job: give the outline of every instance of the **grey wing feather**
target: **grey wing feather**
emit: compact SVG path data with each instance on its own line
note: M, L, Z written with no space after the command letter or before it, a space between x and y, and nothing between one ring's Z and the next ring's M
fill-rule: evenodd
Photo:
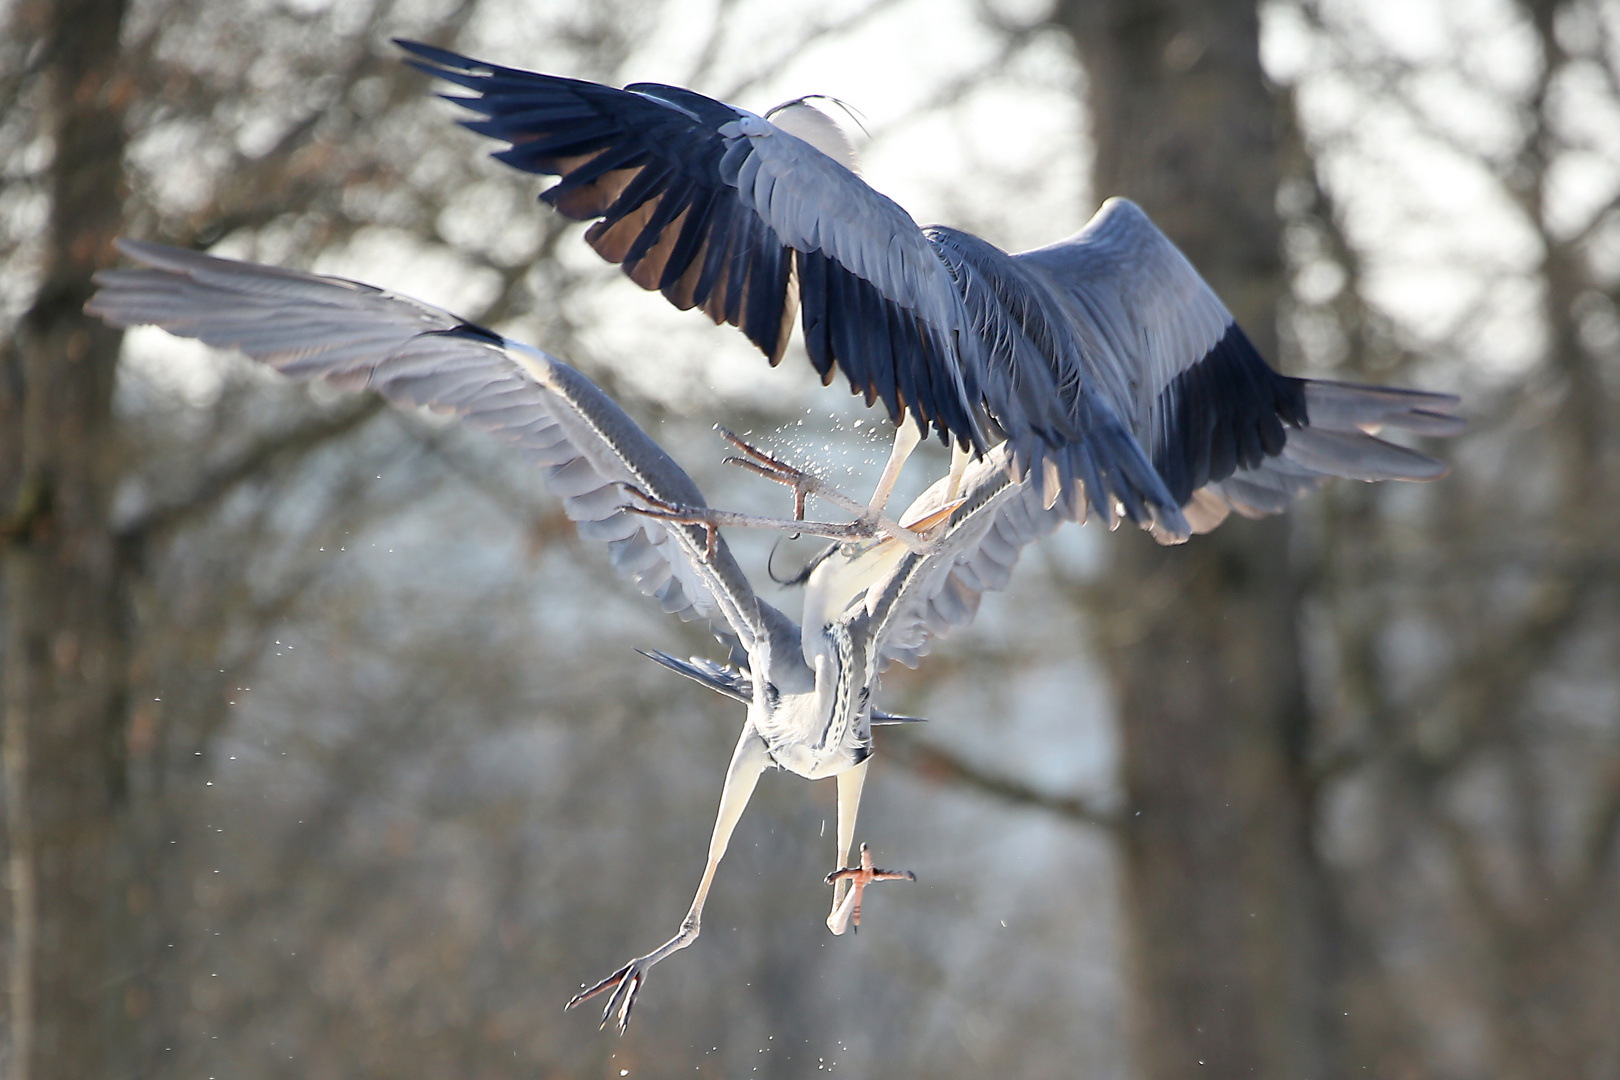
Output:
M584 537L606 543L614 569L674 615L720 621L751 644L762 631L756 598L722 538L710 558L702 527L659 522L627 510L626 483L667 502L701 506L704 500L695 483L637 424L580 372L538 350L509 340L433 307L354 282L230 260L160 245L125 240L119 248L145 268L101 272L87 310L119 328L149 324L223 348L236 348L292 377L323 380L347 389L373 388L395 405L457 414L468 423L516 445L530 462L540 467Z
M1193 492L1185 512L1195 534L1210 531L1234 511L1252 519L1284 512L1295 496L1314 489L1331 476L1366 481L1439 479L1449 468L1438 459L1375 437L1386 428L1439 438L1456 434L1465 422L1450 412L1459 404L1455 396L1384 387L1369 387L1302 379L1309 425L1288 431L1284 451L1252 468L1240 468L1224 481L1208 484Z
M913 667L929 650L932 639L968 624L976 614L983 593L1004 589L1025 546L1057 529L1066 518L1061 509L1047 506L1037 483L1012 480L1004 457L1008 452L1005 442L967 468L959 494L965 501L952 515L942 541L926 555L908 554L886 579L869 589L867 604L876 655L884 665L893 660ZM945 505L946 480L942 480L920 496L905 513L907 521Z
M1218 298L1184 256L1136 205L1124 199L1110 199L1076 236L1013 258L1043 277L1065 311L1082 368L1131 425L1177 503L1185 508L1193 531L1207 531L1231 508L1252 516L1279 511L1290 496L1329 476L1371 480L1427 480L1443 475L1445 468L1438 460L1375 438L1381 428L1399 428L1418 435L1451 435L1461 428L1456 397L1379 387L1365 387L1281 376L1267 365ZM1185 538L1169 529L1154 530L1163 543Z
M1161 534L1186 535L1180 508L1117 406L1082 360L1058 297L1039 270L964 232L933 226L926 232L955 278L984 359L980 380L989 410L1006 435L1016 476L1030 471L1040 477L1049 502L1056 496L1070 515L1084 522L1088 507L1113 525L1121 507L1128 516Z

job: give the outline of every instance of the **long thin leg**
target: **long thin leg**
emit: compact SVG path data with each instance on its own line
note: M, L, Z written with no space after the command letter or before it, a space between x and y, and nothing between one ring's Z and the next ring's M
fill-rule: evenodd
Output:
M866 515L868 519L876 521L883 513L905 462L921 441L922 433L906 418L897 426L894 444L890 456L871 498Z
M745 810L761 774L770 764L765 743L750 723L744 727L727 771L704 872L691 906L676 935L651 953L634 959L597 984L576 994L564 1008L570 1009L599 994L613 990L603 1011L602 1027L616 1012L620 1034L625 1031L636 996L652 966L695 941L699 935L702 911L718 865L725 853L735 826Z
M971 452L962 448L958 443L953 443L947 498L948 502L956 499L967 464L972 460Z
M841 869L848 866L848 857L852 844L859 804L870 758L837 775L837 867ZM839 911L850 883L846 878L836 882L832 908L826 923L833 934L841 936L847 924L848 912Z

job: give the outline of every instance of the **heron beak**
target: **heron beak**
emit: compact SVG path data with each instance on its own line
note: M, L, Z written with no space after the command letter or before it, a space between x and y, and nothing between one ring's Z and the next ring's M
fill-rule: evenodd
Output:
M947 522L952 515L966 502L966 498L959 498L949 502L939 509L923 515L915 519L901 523L902 527L919 534L925 533L937 526Z

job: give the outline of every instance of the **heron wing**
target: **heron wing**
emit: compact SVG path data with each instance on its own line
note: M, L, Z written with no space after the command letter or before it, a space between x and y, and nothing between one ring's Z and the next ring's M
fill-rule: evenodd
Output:
M1083 522L1089 508L1113 524L1121 508L1127 516L1163 534L1186 535L1188 530L1179 507L1127 422L1080 357L1060 301L1043 274L976 236L936 225L924 231L952 273L985 359L982 381L984 400L1008 439L1015 475L1034 473L1049 503L1059 497L1067 513Z
M860 600L865 606L866 630L874 639L870 654L883 666L894 660L912 667L929 650L932 639L972 622L984 592L1004 590L1025 546L1055 530L1067 517L1059 508L1047 506L1039 486L1030 480L1014 480L1007 467L1005 442L967 467L959 494L964 503L953 512L944 535L926 555L908 553L885 579L873 584ZM905 521L944 507L948 480L941 480L921 495L906 512Z
M1439 461L1375 438L1381 427L1397 427L1423 434L1450 434L1461 428L1455 396L1308 380L1280 375L1266 364L1223 304L1179 250L1134 203L1114 197L1072 238L1012 258L1046 280L1065 312L1077 360L1095 386L1129 422L1178 505L1190 508L1234 496L1229 508L1277 505L1275 500L1246 501L1258 485L1276 493L1299 489L1300 471L1364 479L1432 479L1446 471Z
M756 598L722 538L710 556L703 527L658 521L629 511L625 484L670 503L703 507L703 496L694 482L642 429L583 374L550 356L422 303L355 282L231 260L155 244L123 240L119 248L144 268L101 272L87 310L120 329L149 323L220 348L235 348L293 378L324 381L347 390L373 389L397 406L454 414L513 445L540 468L583 537L606 543L614 569L672 615L718 621L750 645L763 631Z
M561 178L540 197L572 220L595 220L585 237L604 259L620 264L642 288L659 290L679 308L701 307L714 321L735 324L776 364L786 348L796 309L801 310L807 351L824 382L831 382L836 367L868 402L881 399L897 423L908 413L946 438L982 449L985 443L977 422L979 360L950 274L910 216L843 165L762 117L682 88L646 83L619 88L494 65L414 42L398 41L422 71L473 91L475 96L445 96L482 117L463 126L512 144L494 157L522 170Z
M1329 477L1339 477L1367 481L1436 479L1446 474L1447 466L1438 459L1374 437L1385 425L1421 435L1448 436L1460 431L1463 421L1447 411L1457 405L1455 397L1394 388L1359 386L1316 380L1303 380L1309 425L1286 430L1287 441L1281 453L1250 467L1240 467L1224 480L1207 484L1193 492L1184 510L1194 533L1211 531L1233 511L1253 519L1283 512L1295 496L1316 488Z

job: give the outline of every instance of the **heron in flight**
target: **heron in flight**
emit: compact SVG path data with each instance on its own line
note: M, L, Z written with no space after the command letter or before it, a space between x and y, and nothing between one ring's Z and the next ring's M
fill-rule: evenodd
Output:
M1050 499L1040 476L1014 467L1007 440L928 488L900 517L903 530L927 540L919 545L863 524L781 522L709 509L695 483L639 426L584 375L548 354L433 307L358 283L127 240L119 248L142 267L101 272L87 310L120 329L149 323L220 348L235 348L291 377L377 392L397 406L449 412L515 446L543 475L584 537L605 543L615 571L682 620L705 620L729 650L729 663L648 655L746 706L746 717L725 777L705 866L690 909L674 937L575 996L569 1006L606 994L603 1024L615 1018L622 1033L650 968L698 938L704 904L728 842L762 772L776 766L808 778L837 777L836 889L827 925L835 934L858 922L863 889L877 881L907 875L875 869L869 851L847 866L876 724L904 721L873 707L881 672L894 661L914 666L935 638L972 620L984 592L1004 589L1023 548L1073 516ZM773 526L843 538L814 561L806 576L800 624L758 597L716 528L723 525ZM1405 462L1407 479L1434 476L1442 467L1433 459L1383 443L1365 430L1367 415L1394 422L1444 406L1450 398L1407 392L1357 390L1350 407L1316 413L1309 431L1331 444L1357 448L1354 459ZM1284 497L1334 474L1343 455L1277 455L1238 469L1214 491L1244 512L1273 512ZM797 469L747 447L758 469L793 482Z
M807 576L802 627L756 595L714 524L772 525L746 515L701 516L708 509L696 484L635 422L584 375L550 355L435 308L358 283L124 239L119 248L142 268L102 271L87 310L119 329L148 324L222 348L234 348L295 378L375 391L399 407L450 412L510 443L537 467L585 538L605 543L615 571L682 620L705 620L731 651L733 665L650 654L660 662L746 704L747 716L727 771L706 863L695 898L676 936L575 997L570 1006L607 992L603 1023L615 1016L622 1032L650 967L696 940L706 897L732 832L763 770L778 766L808 778L837 777L837 868L830 929L841 934L857 913L863 887L895 875L863 862L846 868L875 724L905 721L872 706L879 672L893 658L914 664L929 636L970 619L984 588L1002 588L1024 543L1059 523L1035 513L995 453L968 474L970 497L945 500L940 484L906 515L908 527L939 534L924 555L889 537L796 521L782 527L857 538L825 552ZM761 467L793 470L756 451Z
M643 287L741 329L775 365L784 354L798 310L808 357L826 384L840 371L853 392L882 403L897 426L896 446L865 514L877 522L904 458L930 429L953 446L953 485L967 458L1004 439L1004 459L1015 478L1034 474L1046 500L1080 521L1093 511L1114 525L1123 514L1168 544L1213 527L1232 510L1252 515L1279 511L1294 491L1283 457L1324 473L1368 479L1433 477L1444 467L1397 448L1334 435L1339 429L1393 425L1430 436L1456 432L1455 399L1288 377L1272 370L1188 260L1133 202L1110 198L1077 235L1013 256L968 233L943 226L919 227L903 208L866 184L853 170L853 151L833 121L802 99L761 116L680 87L645 82L621 88L491 64L403 39L414 67L472 92L445 97L478 115L463 126L511 145L493 156L518 169L561 178L539 197L571 220L592 221L586 241Z

